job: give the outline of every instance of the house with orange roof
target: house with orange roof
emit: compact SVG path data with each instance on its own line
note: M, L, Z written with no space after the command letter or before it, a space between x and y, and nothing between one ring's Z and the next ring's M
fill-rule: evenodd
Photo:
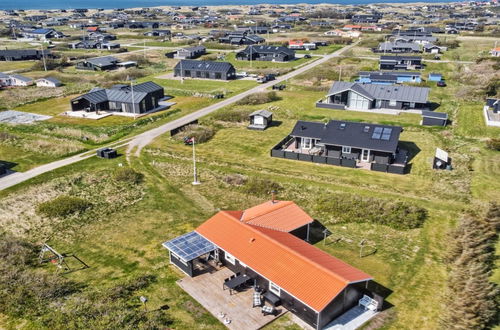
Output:
M197 258L216 263L220 266L230 269L236 275L220 285L237 290L242 287L232 287L230 283L237 283L244 286L246 290L254 290L254 299L264 299L263 309L273 310L273 306L281 306L301 319L315 329L325 329L344 322L352 322L352 315L360 315L366 319L373 316L382 305L384 298L377 293L379 287L368 274L325 252L309 243L311 226L315 220L292 201L279 201L274 199L242 211L220 211L191 232L167 241L163 245L169 252L170 263L190 277L199 275L195 266ZM350 320L338 322L342 317Z
M496 57L500 57L500 47L497 47L493 48L490 52L491 56Z

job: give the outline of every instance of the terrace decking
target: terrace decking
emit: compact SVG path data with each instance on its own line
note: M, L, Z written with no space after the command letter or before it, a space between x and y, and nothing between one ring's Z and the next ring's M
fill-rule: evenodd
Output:
M230 324L225 324L229 329L240 330L244 330L259 329L287 312L283 307L278 307L278 312L276 316L269 315L265 316L261 313L261 307L252 308L253 296L253 289L250 288L242 292L235 292L231 295L228 289L222 290L224 279L234 274L228 267L215 272L202 274L192 278L187 276L177 282L179 286L198 302L223 324L225 319L231 320ZM220 317L221 312L226 316Z

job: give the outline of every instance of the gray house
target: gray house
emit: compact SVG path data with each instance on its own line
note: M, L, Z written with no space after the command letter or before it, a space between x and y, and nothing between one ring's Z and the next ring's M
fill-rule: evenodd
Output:
M403 174L407 161L407 151L399 149L399 137L403 127L345 121L331 120L327 123L298 121L290 134L271 150L271 156L292 159L356 168L361 168L394 173Z
M194 59L199 57L205 54L207 49L203 46L196 46L194 47L190 47L182 48L176 51L174 55L174 58L179 59Z
M34 49L7 49L5 50L0 50L0 61L10 61L33 60L41 60L42 57L49 58L55 57L52 55L50 50L43 50L45 51Z
M333 83L325 99L319 101L316 106L322 108L369 111L370 110L377 111L377 109L407 110L414 109L424 110L428 109L428 100L429 88L399 85L392 85L370 84L337 81Z
M177 63L174 69L174 76L179 76L183 78L200 78L207 79L228 80L236 78L236 71L232 64L225 62L206 61L188 60L182 60Z
M109 89L97 88L92 89L90 92L77 97L71 100L71 105L72 111L98 111L102 110L131 113L140 114L153 110L159 107L159 102L164 96L164 88L153 82L146 82L134 86L124 85L116 85Z
M285 62L290 61L295 59L295 51L283 46L268 46L261 45L257 46L248 46L245 50L241 51L236 54L236 60L253 60L262 61Z
M446 113L430 111L422 111L422 120L421 124L424 126L446 126L448 121L448 116Z

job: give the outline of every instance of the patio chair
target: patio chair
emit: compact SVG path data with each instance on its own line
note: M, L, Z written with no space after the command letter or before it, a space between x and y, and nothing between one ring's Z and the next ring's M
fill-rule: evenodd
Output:
M265 305L263 306L262 307L261 311L264 316L270 315L274 315L275 314L275 310L274 307Z
M263 306L262 305L262 301L260 292L254 292L253 295L253 304L252 308L259 307Z

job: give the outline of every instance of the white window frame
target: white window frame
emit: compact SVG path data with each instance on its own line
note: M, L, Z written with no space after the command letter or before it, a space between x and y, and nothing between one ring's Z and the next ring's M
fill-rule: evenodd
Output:
M226 252L225 253L225 260L226 260L232 264L235 265L236 259L234 256Z
M342 153L351 153L351 147L347 146L342 146Z
M274 283L270 281L269 282L269 291L278 296L280 296L281 290L281 288L277 285Z
M397 101L395 100L390 100L389 102L389 106L396 106L397 105Z
M301 141L301 149L311 149L313 147L314 143L314 139L310 138L302 138ZM305 141L308 141L308 144L305 143Z

